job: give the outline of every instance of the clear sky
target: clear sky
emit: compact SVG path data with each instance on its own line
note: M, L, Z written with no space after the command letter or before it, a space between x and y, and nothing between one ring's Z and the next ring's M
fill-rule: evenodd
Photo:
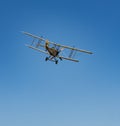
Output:
M6 0L1 0L0 3L0 77L0 126L120 126L120 2L116 0L58 0ZM57 65L51 62L45 62L44 60L46 55L37 52L24 46L25 43L29 43L30 38L21 33L21 31L25 31L41 36L41 35L50 40L62 44L72 46L74 45L78 48L92 51L95 54L91 55L78 53L77 57L80 61L79 63L75 63L68 61L62 61Z

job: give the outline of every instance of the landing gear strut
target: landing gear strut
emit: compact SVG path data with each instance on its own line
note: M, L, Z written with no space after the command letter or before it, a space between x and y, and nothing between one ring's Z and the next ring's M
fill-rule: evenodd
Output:
M52 58L48 57L45 58L45 61L47 61L49 60L55 62L55 64L58 64L58 60L56 60L56 58L52 57ZM54 59L53 58L54 58Z

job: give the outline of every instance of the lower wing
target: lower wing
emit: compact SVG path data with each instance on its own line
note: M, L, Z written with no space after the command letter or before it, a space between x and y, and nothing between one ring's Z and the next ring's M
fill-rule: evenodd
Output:
M33 49L46 54L50 54L49 53L43 50L41 50L38 48L36 48L32 46L26 44L26 46Z
M38 48L36 48L32 46L26 44L26 46L33 49L38 51L49 55L49 53L43 50L41 50ZM58 56L57 57L59 58L71 61L75 62L79 62L79 60L73 59L68 57Z
M59 56L59 58L71 61L75 62L79 62L79 60L74 59L67 57Z

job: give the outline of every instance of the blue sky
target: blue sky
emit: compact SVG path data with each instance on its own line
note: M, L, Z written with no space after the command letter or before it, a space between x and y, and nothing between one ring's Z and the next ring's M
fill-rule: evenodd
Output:
M73 0L50 1L46 0L33 0L29 1L25 0L13 0L9 1L3 0L0 3L0 16L1 14L0 23L1 32L0 39L0 58L1 56L0 65L0 125L3 126L36 126L40 125L45 126L67 126L65 125L74 126L120 126L120 66L119 68L120 60L120 2L116 0L104 0L99 1L95 0ZM78 54L77 57L80 61L79 63L75 63L67 61L63 61L56 65L53 63L44 61L46 55L39 53L24 46L25 43L29 43L30 39L21 33L21 31L26 31L39 36L42 36L58 43L71 46L75 45L78 48L89 50L95 54L91 55L83 54Z

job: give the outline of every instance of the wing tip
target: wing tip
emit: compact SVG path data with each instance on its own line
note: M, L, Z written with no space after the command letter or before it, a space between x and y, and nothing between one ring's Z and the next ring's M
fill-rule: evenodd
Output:
M93 54L93 52L89 52L89 54Z

